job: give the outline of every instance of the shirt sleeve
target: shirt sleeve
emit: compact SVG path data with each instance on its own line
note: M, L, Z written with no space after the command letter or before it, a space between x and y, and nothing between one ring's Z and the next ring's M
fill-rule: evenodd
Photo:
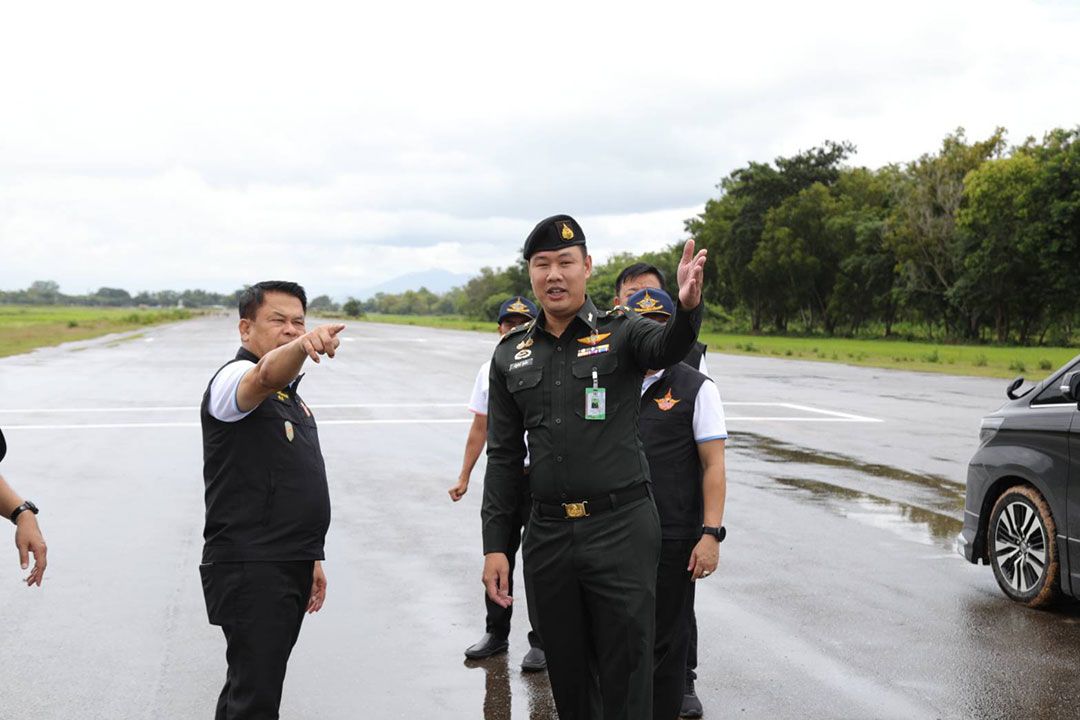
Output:
M487 445L487 461L481 510L484 553L498 552L507 553L520 505L520 486L523 481L523 465L526 455L524 419L518 406L507 388L505 376L500 372L498 364L492 361L489 371L489 411Z
M210 415L221 422L236 422L246 417L251 411L243 412L237 407L237 393L240 382L249 370L255 367L255 363L247 360L238 360L223 367L212 382L210 387L209 408Z
M707 380L700 388L696 399L693 420L693 430L695 441L700 444L711 440L724 439L728 437L723 407L719 391L714 382Z
M702 354L699 364L698 370L703 374L710 377L710 376L706 362L705 354Z
M482 415L486 416L488 413L488 401L489 369L490 361L484 363L477 374L468 407L469 411L477 415Z

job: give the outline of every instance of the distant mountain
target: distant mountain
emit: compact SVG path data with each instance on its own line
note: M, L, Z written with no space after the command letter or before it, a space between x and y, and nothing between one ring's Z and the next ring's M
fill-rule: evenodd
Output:
M395 294L410 290L419 290L422 286L435 293L442 293L464 284L474 276L470 274L455 273L437 269L421 272L411 273L396 277L374 286L362 289L350 294L360 299L367 299L381 292L391 294Z

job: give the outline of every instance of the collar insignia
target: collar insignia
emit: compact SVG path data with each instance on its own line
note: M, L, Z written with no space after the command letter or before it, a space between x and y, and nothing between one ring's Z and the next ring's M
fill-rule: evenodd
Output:
M654 312L658 310L663 310L662 304L649 295L646 290L645 296L639 301L636 304L635 310L640 313L647 313Z
M564 222L563 221L561 231L561 236L564 241L570 241L574 239L575 235L568 223Z
M669 389L664 397L655 399L654 400L657 404L660 410L665 412L670 410L678 403L682 400L672 398L671 389Z
M610 333L603 333L599 334L593 334L586 337L578 338L577 342L587 346L593 346L597 345L612 334Z

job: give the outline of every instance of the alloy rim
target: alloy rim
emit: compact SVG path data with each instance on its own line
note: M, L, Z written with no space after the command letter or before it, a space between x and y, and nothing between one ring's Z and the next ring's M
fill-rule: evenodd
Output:
M1041 519L1035 509L1020 501L1015 501L1008 504L998 517L995 533L995 558L1003 579L1017 593L1026 594L1038 585L1044 574L1047 560L1046 535Z

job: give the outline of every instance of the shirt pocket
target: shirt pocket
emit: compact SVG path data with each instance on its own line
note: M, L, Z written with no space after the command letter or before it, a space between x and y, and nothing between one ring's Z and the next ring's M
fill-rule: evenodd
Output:
M506 379L507 389L512 395L522 414L525 429L535 428L542 424L544 413L544 403L542 383L543 377L543 368L537 368L507 375Z
M611 383L605 380L613 375L618 368L618 355L611 352L604 354L577 359L572 362L571 370L579 388L578 399L574 401L576 414L580 417L585 418L585 397L584 390L592 387L593 370L597 372L597 387L605 389L605 414L608 419L614 416L620 405L619 399L611 394Z

